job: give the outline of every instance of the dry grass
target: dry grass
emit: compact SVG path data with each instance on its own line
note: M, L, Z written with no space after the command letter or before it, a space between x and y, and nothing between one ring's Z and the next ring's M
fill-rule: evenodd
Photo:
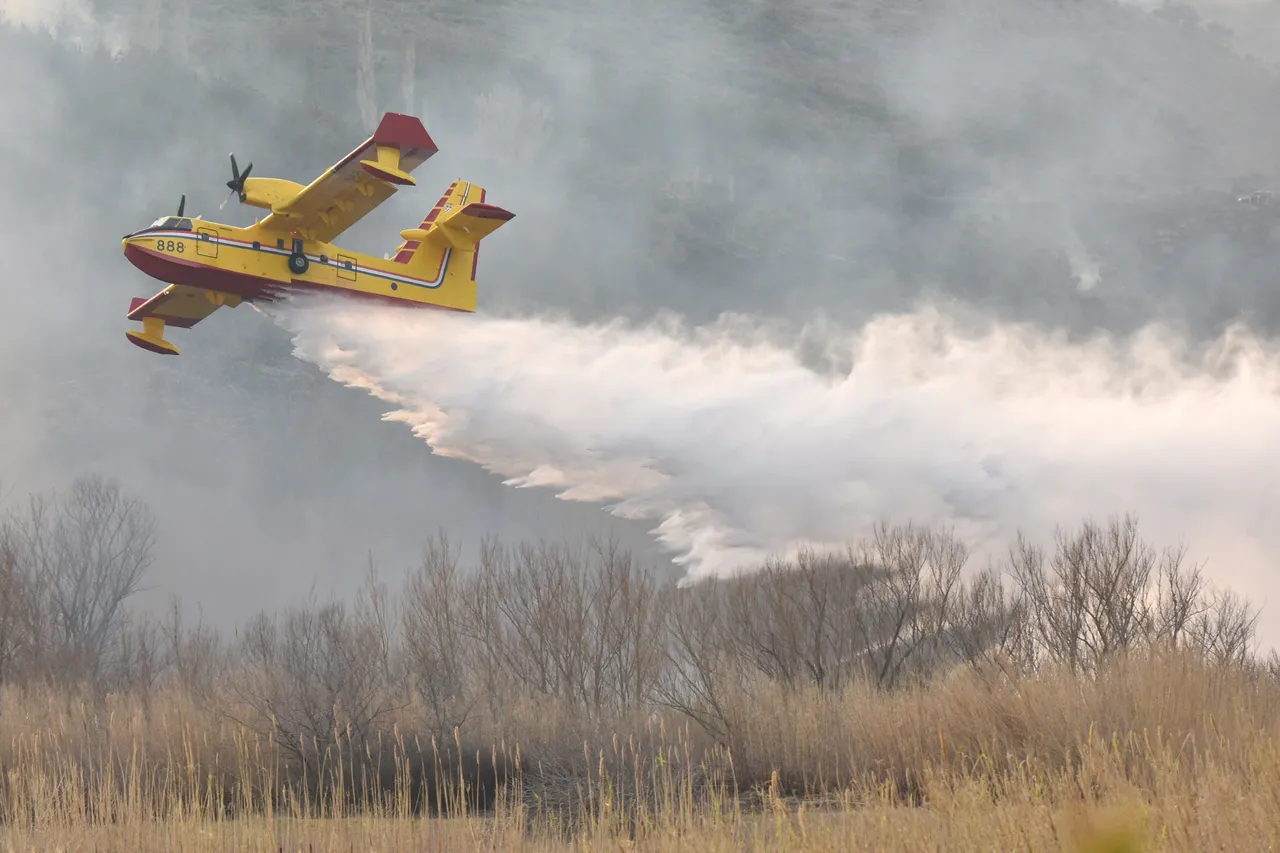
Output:
M228 644L213 631L183 624L178 606L160 623L129 619L122 607L149 552L138 546L124 573L96 558L122 517L146 520L113 486L101 484L5 517L0 526L0 743L0 849L527 850L1135 850L1270 849L1280 833L1280 660L1250 654L1256 613L1246 602L1207 587L1198 569L1141 542L1131 518L1060 534L1052 551L1021 541L1007 568L962 579L967 550L948 533L887 525L848 554L770 564L746 578L682 588L660 585L612 544L485 546L469 568L442 534L430 543L398 595L370 580L353 604L308 602L283 614L260 614ZM109 613L75 607L101 599L114 603Z
M711 850L1077 850L1088 837L1130 832L1135 846L1089 846L1089 850L1270 850L1280 839L1280 686L1243 667L1209 667L1194 657L1158 655L1116 664L1092 680L1059 673L1013 683L969 674L892 695L855 688L828 696L764 689L736 700L742 732L731 750L706 741L694 729L665 719L582 743L542 741L535 756L512 742L481 751L462 743L434 744L404 735L355 757L343 733L317 748L320 759L300 777L273 743L174 689L142 700L116 697L97 703L61 693L7 692L0 703L0 846L8 850ZM494 799L482 810L475 768L502 768Z

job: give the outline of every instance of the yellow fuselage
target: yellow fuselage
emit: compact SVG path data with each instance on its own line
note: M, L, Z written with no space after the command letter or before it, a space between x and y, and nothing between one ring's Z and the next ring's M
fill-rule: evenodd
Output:
M192 218L171 217L164 222L126 236L122 242L125 257L141 271L161 281L189 285L254 301L271 301L295 291L335 291L348 295L474 312L476 308L475 287L443 287L451 261L474 264L473 252L465 252L455 259L453 250L441 252L437 264L409 264L393 259L383 259L255 225L243 228ZM457 270L461 279L473 280L474 270Z

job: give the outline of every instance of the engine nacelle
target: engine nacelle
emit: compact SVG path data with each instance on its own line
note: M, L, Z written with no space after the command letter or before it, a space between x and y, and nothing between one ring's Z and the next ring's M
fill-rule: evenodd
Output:
M303 185L286 179L251 177L245 180L243 203L248 205L273 211L286 205L304 189Z

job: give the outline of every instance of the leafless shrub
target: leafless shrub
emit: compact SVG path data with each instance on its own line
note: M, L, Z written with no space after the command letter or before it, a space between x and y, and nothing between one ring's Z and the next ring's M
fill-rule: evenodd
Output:
M159 626L152 620L125 611L120 617L118 627L111 635L113 640L111 652L99 676L100 684L104 689L115 692L131 692L147 699L163 675L166 665Z
M730 645L748 667L766 680L793 687L811 684L821 689L838 690L858 679L891 689L906 677L921 677L962 659L964 642L957 636L963 596L960 574L967 556L966 549L949 534L910 527L879 526L868 541L850 546L843 555L802 552L794 562L769 561L761 571L722 584Z
M756 573L667 591L662 606L667 615L665 641L669 666L660 682L659 703L688 715L717 736L726 737L735 725L728 710L732 696L748 694L762 684L777 684L791 691L811 687L834 693L863 682L886 690L924 678L987 652L992 640L1008 643L1017 630L1018 611L1004 601L1002 591L982 587L971 596L960 580L968 552L950 533L881 525L867 541L849 546L843 554L801 552L794 561L771 560Z
M240 721L261 733L270 733L303 767L325 760L326 753L340 740L359 751L376 735L376 726L405 704L399 656L394 648L394 631L384 592L370 580L351 609L339 601L320 605L312 598L307 603L280 616L259 615L249 623L238 646L243 667L230 688L231 697L240 710Z
M952 638L957 655L970 668L985 672L995 672L1010 678L1016 670L1028 668L1034 654L1027 629L1026 599L1021 596L1008 594L1001 574L989 566L977 574L961 589L956 601Z
M165 647L164 669L169 676L187 694L200 699L211 699L218 679L226 672L229 662L229 655L218 633L204 624L202 618L191 628L186 627L180 600L175 596L170 599L168 612L158 628Z

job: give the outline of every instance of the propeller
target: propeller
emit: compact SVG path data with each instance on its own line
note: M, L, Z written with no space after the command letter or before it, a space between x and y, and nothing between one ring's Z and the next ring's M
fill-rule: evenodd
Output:
M231 191L221 204L219 209L223 208L232 195L238 195L241 202L245 201L245 182L249 175L253 166L251 161L242 173L239 171L236 159L233 152L230 156L233 175L232 180L228 181L227 185Z
M177 212L177 217L181 218L184 216L185 206L185 194L182 194L180 202Z

